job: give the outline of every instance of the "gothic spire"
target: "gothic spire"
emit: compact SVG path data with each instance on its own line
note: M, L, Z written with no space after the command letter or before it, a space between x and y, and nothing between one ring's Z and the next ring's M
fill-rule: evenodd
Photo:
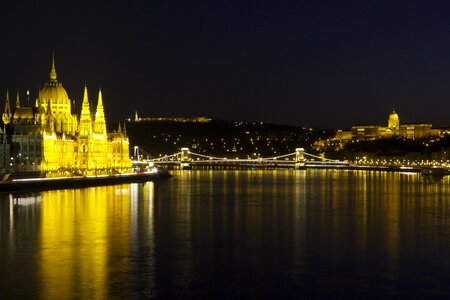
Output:
M5 112L3 112L9 116L10 115L11 115L10 103L9 96L9 91L7 88L6 95L5 108Z
M82 105L80 120L80 126L79 131L82 136L86 136L89 135L92 131L92 121L91 116L90 107L88 99L87 85L85 85L84 94Z
M99 88L98 102L97 109L97 111L99 106L103 109L102 97L101 88Z
M6 93L5 110L2 116L2 121L3 119L4 124L8 124L10 121L11 114L10 103L9 96L9 92L7 89Z
M85 108L87 108L90 112L90 107L88 97L87 85L85 84L83 99L82 104L82 113ZM90 116L90 113L89 114Z
M56 81L57 79L57 77L55 65L54 52L52 54L52 63L50 75L50 79L53 81Z
M95 123L94 128L96 132L102 134L106 134L106 124L102 100L102 96L101 89L99 89L98 101L96 110L95 119Z
M20 102L19 91L17 91L16 100L16 101L15 107L17 107L15 108L20 107Z

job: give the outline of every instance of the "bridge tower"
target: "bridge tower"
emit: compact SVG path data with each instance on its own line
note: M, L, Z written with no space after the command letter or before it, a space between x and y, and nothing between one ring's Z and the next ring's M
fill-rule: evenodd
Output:
M182 148L181 149L180 167L182 169L189 169L190 167L190 160L191 162L189 148L185 147L184 147Z
M296 148L295 153L296 151L295 162L295 169L300 169L305 168L305 160L306 162L304 155L304 148Z
M139 160L139 146L134 146L133 149L133 153L134 151L133 155L135 160Z

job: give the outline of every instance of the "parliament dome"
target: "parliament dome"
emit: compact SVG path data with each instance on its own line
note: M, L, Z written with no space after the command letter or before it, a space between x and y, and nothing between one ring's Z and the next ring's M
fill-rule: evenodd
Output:
M70 112L70 100L66 91L60 82L57 81L57 76L55 66L54 57L52 57L52 64L50 74L50 80L46 83L45 83L44 87L40 89L38 98L39 104L45 106L49 103L53 110L56 114L57 111L66 112Z
M51 101L52 104L70 104L70 100L69 99L66 91L60 82L49 82L45 84L45 85L39 92L39 98L42 103L46 103Z

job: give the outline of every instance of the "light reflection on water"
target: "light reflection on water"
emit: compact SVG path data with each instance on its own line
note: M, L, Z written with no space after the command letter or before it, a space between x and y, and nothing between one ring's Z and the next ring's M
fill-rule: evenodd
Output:
M1 298L41 298L45 299L78 298L165 298L196 297L209 298L258 297L262 298L311 296L316 297L450 296L446 278L450 265L450 209L450 181L447 177L440 183L425 183L418 175L383 172L355 171L279 171L185 171L175 173L173 178L156 186L152 183L45 192L23 195L0 196L0 264L3 276L0 284Z

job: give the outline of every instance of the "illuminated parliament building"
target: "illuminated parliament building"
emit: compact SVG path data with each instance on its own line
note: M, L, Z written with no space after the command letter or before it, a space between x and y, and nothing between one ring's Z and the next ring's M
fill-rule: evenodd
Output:
M131 169L131 162L129 154L129 142L126 132L126 128L121 128L120 123L118 130L113 132L107 132L101 89L99 90L97 106L95 112L89 105L87 87L84 88L84 94L80 116L74 113L69 97L61 82L57 80L54 58L52 59L50 79L40 90L34 106L23 106L20 102L18 93L14 108L11 104L9 96L7 91L4 111L0 128L0 173L23 171L40 171L49 176L53 176L73 174L107 174L113 172L122 172Z

